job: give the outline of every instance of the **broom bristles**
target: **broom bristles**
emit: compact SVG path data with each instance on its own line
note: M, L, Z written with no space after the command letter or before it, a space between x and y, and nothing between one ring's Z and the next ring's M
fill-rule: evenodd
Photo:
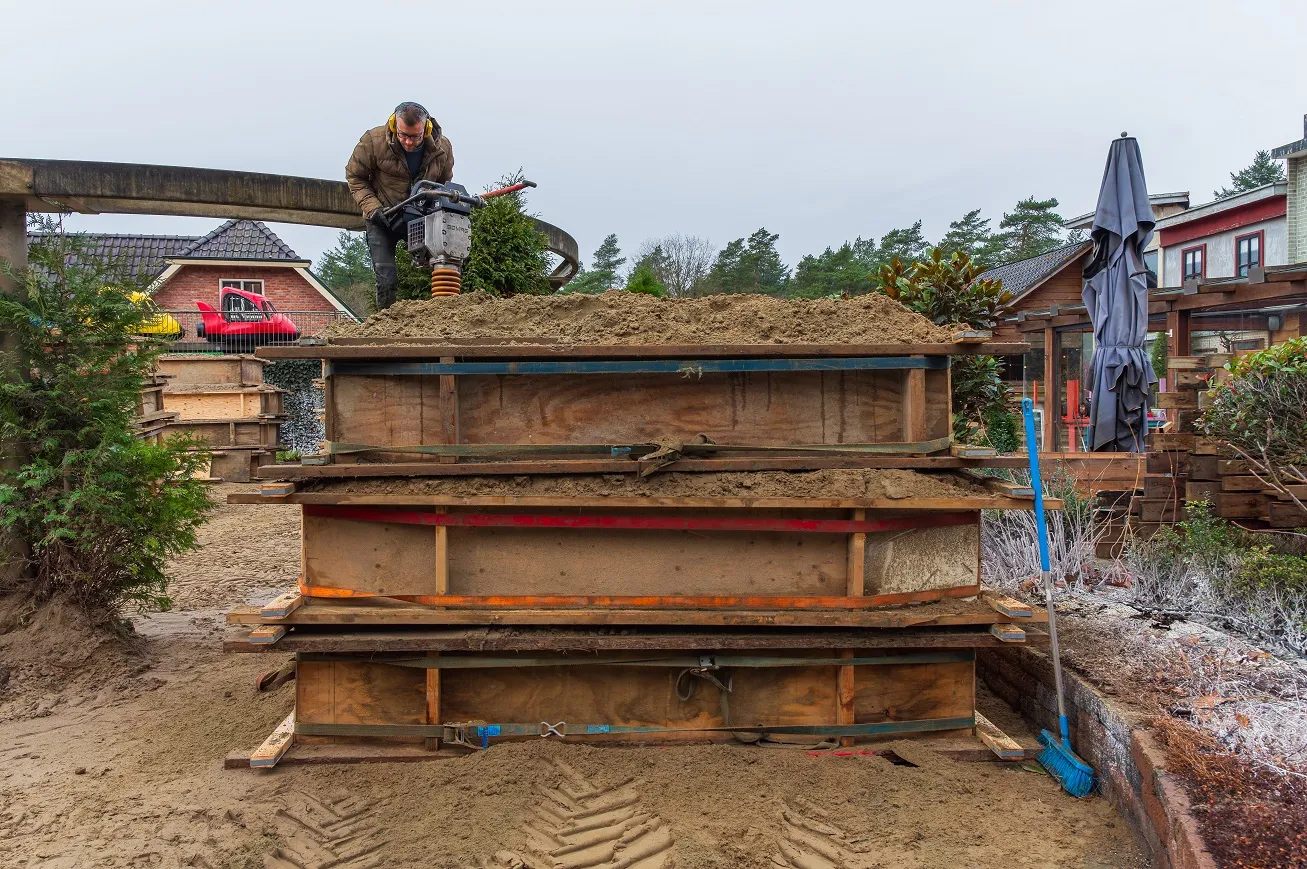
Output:
M1086 797L1094 788L1094 774L1092 768L1077 756L1055 736L1047 730L1042 730L1038 739L1045 747L1036 760L1059 782L1067 793L1078 798Z

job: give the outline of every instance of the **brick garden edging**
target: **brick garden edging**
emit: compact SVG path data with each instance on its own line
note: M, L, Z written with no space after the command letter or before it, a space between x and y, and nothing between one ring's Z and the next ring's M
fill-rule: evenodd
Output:
M1099 791L1128 823L1146 855L1158 869L1218 869L1205 845L1180 779L1166 769L1166 755L1153 739L1141 717L1100 693L1086 682L1064 669L1068 716L1074 748L1098 773ZM1027 648L981 650L977 663L979 676L990 688L1035 727L1057 731L1056 699L1051 661L1045 652Z

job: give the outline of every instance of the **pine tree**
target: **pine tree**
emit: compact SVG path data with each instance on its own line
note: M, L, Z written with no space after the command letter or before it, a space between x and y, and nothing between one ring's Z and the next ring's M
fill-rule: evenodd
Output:
M835 251L828 247L821 255L805 255L796 268L788 286L788 295L793 298L817 298L869 292L875 288L874 276L878 267L875 241L858 238L854 243L845 243Z
M966 253L972 262L984 268L997 264L993 260L996 253L993 234L989 227L990 219L980 217L981 209L975 209L968 212L961 218L950 223L948 231L937 245L947 257L957 252Z
M710 286L710 291L718 293L762 293L774 295L783 294L789 278L789 270L783 263L775 247L780 235L769 233L765 228L761 228L745 239L738 239L729 243L718 255L706 280Z
M471 250L463 269L462 286L464 292L483 290L497 295L546 294L550 291L548 279L550 264L547 239L525 210L525 196L523 191L494 198L483 208L474 210L471 220ZM520 171L501 179L497 186L510 186L524 179Z
M656 275L655 270L650 260L646 259L638 264L632 271L626 283L625 290L629 292L645 294L664 298L667 294L665 286L660 282Z
M881 238L879 247L878 258L880 264L886 264L896 257L903 263L911 263L922 259L927 253L929 246L922 233L922 221L918 220L911 227L892 229Z
M1286 181L1284 169L1278 161L1272 159L1268 150L1258 150L1255 155L1253 163L1238 172L1230 173L1232 186L1214 192L1214 197L1223 198L1267 184Z
M1032 196L1018 202L1013 212L1004 214L996 240L1000 254L998 264L1030 258L1046 252L1062 244L1063 219L1054 210L1059 204L1057 199L1037 200Z
M567 291L581 293L599 293L618 287L621 282L619 275L621 268L627 261L622 255L616 234L608 234L594 254L591 268L579 270L577 275L566 287Z

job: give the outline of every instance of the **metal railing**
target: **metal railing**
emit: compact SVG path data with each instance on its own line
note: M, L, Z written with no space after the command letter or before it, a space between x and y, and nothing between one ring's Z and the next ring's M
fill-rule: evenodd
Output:
M171 353L250 353L260 346L294 343L298 338L322 335L335 323L356 321L350 314L333 311L280 311L283 321L275 321L260 314L236 312L216 315L221 321L217 330L203 328L203 314L197 310L166 310L148 327L151 333L171 340Z

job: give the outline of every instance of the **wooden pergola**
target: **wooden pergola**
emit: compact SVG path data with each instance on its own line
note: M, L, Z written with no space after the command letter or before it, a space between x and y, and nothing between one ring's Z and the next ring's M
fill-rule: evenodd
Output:
M1195 317L1201 317L1217 329L1221 328L1221 320L1211 321L1211 315L1229 314L1233 323L1237 320L1246 323L1247 314L1269 316L1268 308L1283 308L1301 305L1307 310L1307 262L1290 265L1251 269L1246 277L1188 281L1181 287L1153 289L1149 295L1150 331L1167 331L1169 356L1188 356L1191 351L1191 325ZM1044 311L1021 311L1013 319L1017 329L1032 339L1042 332L1044 351L1043 433L1045 449L1052 451L1056 442L1056 428L1062 397L1057 371L1064 335L1093 331L1085 305L1054 305ZM1301 326L1294 326L1279 332L1286 337L1301 336Z

